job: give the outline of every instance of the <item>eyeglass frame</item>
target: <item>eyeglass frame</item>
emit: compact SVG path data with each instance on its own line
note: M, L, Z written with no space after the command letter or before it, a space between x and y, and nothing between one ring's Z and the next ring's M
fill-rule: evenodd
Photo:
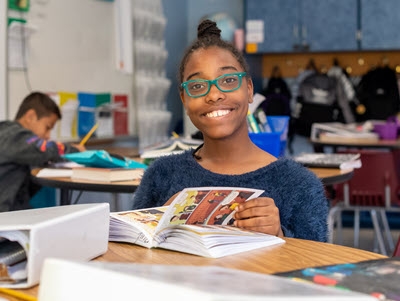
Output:
M248 72L237 72L233 73L230 73L224 74L218 77L213 80L199 79L189 80L182 83L181 82L181 86L189 97L196 98L202 97L206 95L210 92L211 86L214 85L218 88L218 90L225 93L226 92L232 92L237 90L241 87L242 83L242 78L246 76ZM224 77L228 76L232 76L232 75L236 75L239 79L239 83L237 87L233 89L227 90L221 89L218 84L218 80ZM199 95L192 95L189 92L187 87L189 83L193 83L191 82L206 82L209 84L206 92Z

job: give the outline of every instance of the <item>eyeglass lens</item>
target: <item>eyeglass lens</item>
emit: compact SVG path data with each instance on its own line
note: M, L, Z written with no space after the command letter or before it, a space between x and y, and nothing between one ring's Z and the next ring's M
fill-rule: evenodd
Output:
M204 95L208 93L212 84L214 84L223 92L228 92L233 91L239 87L241 83L241 79L239 75L235 74L227 74L213 80L207 81L209 80L203 80L193 81L187 84L187 88L188 94L192 96L200 96Z

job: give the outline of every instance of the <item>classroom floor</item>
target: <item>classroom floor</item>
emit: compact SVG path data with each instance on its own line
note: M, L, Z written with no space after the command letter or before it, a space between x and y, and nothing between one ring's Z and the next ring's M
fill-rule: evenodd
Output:
M372 228L361 228L360 231L358 248L369 251L379 253L377 249L374 246L374 232ZM353 228L349 227L345 227L343 230L343 240L341 244L338 240L336 229L334 235L334 241L333 243L351 247L354 247L354 232ZM391 231L394 243L396 245L397 240L400 236L400 229L392 229ZM392 256L392 249L389 253L388 249L388 256ZM386 246L387 250L388 248L387 244Z

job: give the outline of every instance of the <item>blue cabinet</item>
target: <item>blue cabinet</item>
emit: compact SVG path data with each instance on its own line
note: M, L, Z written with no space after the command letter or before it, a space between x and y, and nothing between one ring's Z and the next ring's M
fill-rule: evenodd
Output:
M301 0L301 14L302 44L308 46L310 51L346 51L357 50L357 2L354 0Z
M342 51L357 50L357 0L310 0L246 0L245 9L245 20L262 20L264 23L264 38L262 42L258 43L255 52L260 53L277 52L310 51Z
M389 50L400 49L400 20L399 16L400 8L400 0L361 0L361 5L360 9L361 17L361 46L362 50Z
M263 41L257 44L256 52L260 53L269 52L285 52L292 51L295 46L300 42L298 23L298 15L297 4L298 0L247 0L245 8L245 21L255 21L259 20L264 23L263 36Z

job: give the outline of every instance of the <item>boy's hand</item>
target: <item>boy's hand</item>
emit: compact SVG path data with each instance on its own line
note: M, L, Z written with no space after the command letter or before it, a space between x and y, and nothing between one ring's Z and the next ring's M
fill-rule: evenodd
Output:
M84 145L76 144L71 144L71 146L75 147L77 149L81 152L86 151L86 147Z
M236 213L234 217L235 219L234 225L240 228L244 228L246 229L264 233L282 237L284 236L281 227L280 221L279 210L276 206L272 198L264 197L259 197L240 204L240 205L235 208Z

